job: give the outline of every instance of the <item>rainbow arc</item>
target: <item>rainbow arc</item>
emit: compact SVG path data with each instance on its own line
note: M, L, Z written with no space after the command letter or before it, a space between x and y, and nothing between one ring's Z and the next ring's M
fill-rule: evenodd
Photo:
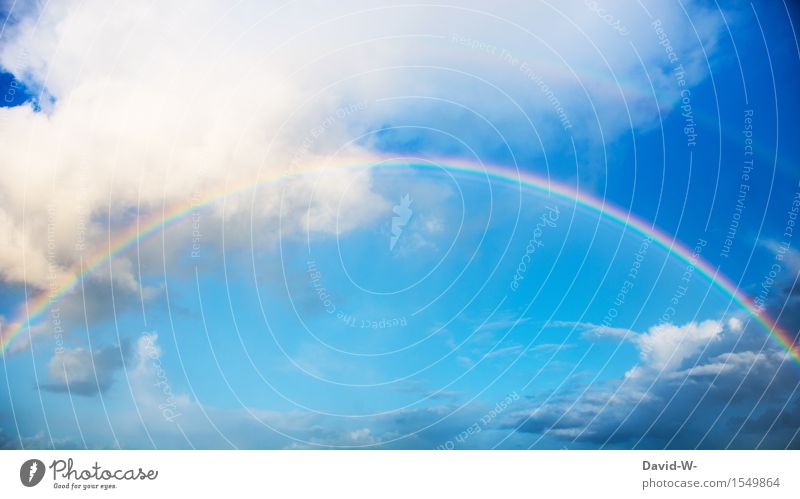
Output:
M4 354L17 338L26 333L45 316L50 307L79 286L83 279L118 255L133 247L140 241L170 227L196 210L220 202L228 196L239 195L263 186L308 176L346 170L410 169L420 171L433 170L478 176L528 189L570 202L614 221L651 240L671 255L688 264L694 265L696 271L748 313L796 362L800 363L800 350L791 335L780 327L727 277L680 242L654 225L622 209L592 195L530 172L507 167L450 159L439 159L422 162L388 158L384 160L361 163L324 164L319 167L254 179L250 181L209 192L156 213L116 234L105 249L93 255L82 269L69 274L48 291L36 295L20 306L13 319L0 334L0 351Z

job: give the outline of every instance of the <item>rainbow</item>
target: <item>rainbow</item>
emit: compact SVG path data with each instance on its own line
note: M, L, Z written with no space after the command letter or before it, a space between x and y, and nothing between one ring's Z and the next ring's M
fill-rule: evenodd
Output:
M263 177L211 191L200 197L179 203L129 227L114 236L104 250L91 257L83 267L69 273L48 291L41 292L20 306L13 320L0 334L0 351L3 355L16 338L27 332L45 315L52 305L79 286L83 279L115 256L121 254L142 240L169 227L194 211L218 202L227 197L254 190L261 186L317 174L346 170L394 169L427 170L444 170L461 174L475 175L544 193L573 203L614 221L649 239L673 256L688 264L694 265L696 271L750 314L795 361L800 363L800 349L791 335L780 327L729 279L677 240L655 226L601 199L530 172L502 166L473 163L456 159L434 159L424 161L392 158L358 163L324 164L317 168L306 168L299 172L286 172L268 177Z

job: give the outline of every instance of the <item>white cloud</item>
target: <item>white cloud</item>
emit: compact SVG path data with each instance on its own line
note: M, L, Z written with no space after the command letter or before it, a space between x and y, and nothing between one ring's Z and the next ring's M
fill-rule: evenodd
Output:
M710 343L718 339L723 330L722 326L718 321L709 320L699 323L691 322L681 326L677 326L670 324L657 325L649 329L647 333L637 336L636 341L643 364L652 369L660 370L673 369L680 366L687 359L696 354Z
M730 317L727 322L728 328L732 330L733 331L737 332L741 331L743 327L743 323L742 320L736 317Z
M746 351L742 352L731 352L725 353L710 359L708 362L701 365L693 366L685 370L669 374L677 379L686 376L715 376L731 372L747 372L750 366L765 362L769 360L780 360L779 358L773 359L769 359L771 352L767 353L759 352Z
M512 123L508 134L522 133L530 141L520 110L501 95L502 106L485 98L486 81L498 86L526 110L553 126L540 126L542 133L562 134L549 99L519 66L455 40L454 35L488 42L522 60L553 89L577 126L593 123L597 111L609 139L627 127L626 104L638 126L656 119L647 81L629 44L633 41L654 79L664 109L674 105L678 87L665 70L666 59L642 13L619 2L608 2L607 9L622 18L632 31L624 38L582 4L553 7L517 4L495 5L491 14L477 1L450 7L401 7L389 2L297 2L288 4L245 2L234 5L217 0L193 2L190 9L178 4L133 4L122 7L98 0L83 2L51 1L6 28L0 63L34 88L44 88L57 100L44 114L27 107L0 109L3 155L0 168L9 173L0 177L0 228L10 239L0 250L0 276L5 280L47 287L49 263L57 274L71 274L77 262L76 241L86 236L90 254L104 246L108 230L132 223L131 210L152 213L201 193L238 185L254 178L269 178L295 167L304 168L320 159L371 157L371 153L346 141L399 117L412 115L433 126L440 118L456 125L465 123L452 106L426 115L407 101L379 101L375 99L411 95L450 99L491 119ZM346 231L372 221L390 206L372 192L369 180L342 174L315 185L315 196L309 197L309 183L298 181L284 202L285 230ZM702 53L687 41L681 9L664 4L650 7L664 23L688 71L690 84L704 77ZM274 218L278 204L274 192L265 192L255 202L227 200L226 214ZM720 26L704 10L689 6L702 39L712 42ZM53 231L54 252L49 255L42 234ZM46 206L56 207L49 218Z

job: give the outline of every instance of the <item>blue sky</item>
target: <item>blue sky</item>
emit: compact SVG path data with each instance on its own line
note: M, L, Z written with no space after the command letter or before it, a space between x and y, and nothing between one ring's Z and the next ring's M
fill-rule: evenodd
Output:
M685 262L618 221L566 200L479 174L486 164L529 171L606 202L661 229L754 297L762 293L768 311L795 338L799 327L794 283L800 270L796 239L784 234L799 185L796 86L800 61L789 5L647 2L634 9L617 2L580 2L560 10L546 4L454 7L351 2L335 6L296 1L277 10L245 2L232 7L210 1L194 9L64 4L7 9L0 39L2 156L0 224L8 240L0 252L0 323L7 329L28 297L68 279L126 229L177 206L244 183L294 172L294 177L218 198L99 265L5 350L0 378L0 448L798 448L799 366L738 304ZM389 157L440 167L343 169L336 165L377 163ZM464 161L475 166L471 174L452 167Z

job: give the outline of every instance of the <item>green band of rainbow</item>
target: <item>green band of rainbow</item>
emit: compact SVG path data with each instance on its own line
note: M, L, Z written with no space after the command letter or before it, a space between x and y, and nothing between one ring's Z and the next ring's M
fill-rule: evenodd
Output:
M20 306L13 320L0 334L0 352L4 353L16 338L27 331L43 317L51 305L76 288L82 280L112 258L132 247L139 241L170 226L195 210L217 203L226 197L240 194L268 184L331 171L406 168L421 170L445 170L457 173L474 174L531 189L569 201L609 218L643 236L652 240L670 254L691 265L711 283L752 316L796 362L800 363L800 350L793 337L775 323L762 309L758 307L729 279L674 238L634 215L593 196L530 172L494 165L478 164L456 159L432 160L427 162L390 159L361 163L326 164L319 168L305 169L298 173L284 173L214 190L196 199L179 203L167 210L152 214L142 223L135 224L116 235L106 248L89 259L85 267L74 272L47 291L38 294Z

